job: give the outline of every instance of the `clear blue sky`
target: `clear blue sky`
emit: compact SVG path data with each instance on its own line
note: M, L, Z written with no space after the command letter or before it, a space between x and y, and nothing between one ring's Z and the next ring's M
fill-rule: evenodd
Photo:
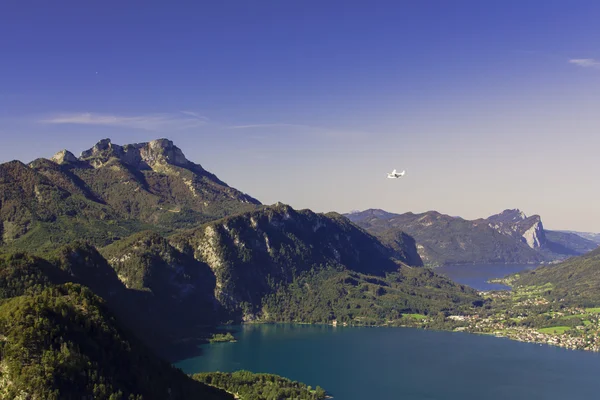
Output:
M547 228L600 231L600 212L597 205L600 133L600 1L455 0L451 1L174 1L4 1L0 2L0 162L17 159L27 162L67 148L77 154L105 136L120 144L169 137L189 156L230 184L268 203L282 201L298 208L340 212L374 207L396 212L435 210L472 219L510 208L520 208L528 214L541 214ZM392 168L408 170L405 178L395 181L384 179Z

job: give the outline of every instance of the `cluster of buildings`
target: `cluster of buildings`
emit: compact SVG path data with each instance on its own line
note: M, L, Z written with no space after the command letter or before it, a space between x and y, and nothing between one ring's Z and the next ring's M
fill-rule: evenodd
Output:
M571 349L594 351L600 351L600 314L588 313L583 308L569 308L550 313L552 321L556 320L556 324L548 328L537 328L520 325L517 323L528 316L521 313L515 313L510 317L500 314L482 317L475 315L466 316L460 315L454 315L447 317L451 320L463 323L455 330L477 333L484 333L526 342L531 342L563 347ZM585 321L583 325L572 326L561 326L570 318L577 318ZM539 305L544 304L545 299L527 299L528 305ZM526 304L519 302L520 307Z

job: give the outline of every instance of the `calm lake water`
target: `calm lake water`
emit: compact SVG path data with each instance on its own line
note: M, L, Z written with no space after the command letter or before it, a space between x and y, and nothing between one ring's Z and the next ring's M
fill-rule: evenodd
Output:
M507 290L511 288L502 284L492 283L487 283L487 280L495 278L501 278L511 274L526 270L534 269L538 265L526 264L477 264L473 265L453 265L434 268L436 273L446 276L454 281L471 287L477 290L487 291L488 290Z
M403 400L473 399L498 400L554 400L594 399L600 397L600 358L599 354L519 342L489 336L403 328L369 328L298 325L250 325L237 328L234 334L238 339L238 343L217 343L203 346L204 354L175 364L187 373L206 371L233 371L243 369L259 372L275 373L313 386L320 385L338 400L398 399Z

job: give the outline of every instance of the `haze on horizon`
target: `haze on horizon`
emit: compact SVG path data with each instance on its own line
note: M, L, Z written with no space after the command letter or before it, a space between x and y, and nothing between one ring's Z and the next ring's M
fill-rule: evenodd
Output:
M433 210L470 219L489 216L508 208L519 208L528 215L539 214L547 228L600 232L600 213L596 204L600 191L597 181L600 116L596 108L600 92L599 3L594 1L440 1L363 3L332 2L226 1L213 4L128 4L112 1L90 3L67 1L60 7L47 2L5 2L0 5L0 163L15 159L28 162L66 148L77 155L107 136L119 145L167 137L189 157L231 185L269 204L280 201L298 208L344 212L374 208L400 213ZM401 180L388 180L385 174L395 168L408 171Z

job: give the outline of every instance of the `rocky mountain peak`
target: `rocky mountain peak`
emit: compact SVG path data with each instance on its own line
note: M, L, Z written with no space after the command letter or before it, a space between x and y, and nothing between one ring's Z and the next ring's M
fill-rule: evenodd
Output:
M93 166L97 168L105 164L110 158L117 158L122 162L133 166L139 169L150 169L157 164L169 164L179 166L186 166L192 163L184 156L182 151L170 140L162 138L148 142L129 144L122 146L112 143L110 139L104 139L100 141L90 149L82 152L80 160L89 162Z
M78 161L78 159L69 151L65 149L60 151L54 155L50 160L58 164L63 164L74 163Z
M132 146L138 146L142 160L148 164L159 162L177 165L184 166L190 163L180 149L170 140L164 138L151 141L152 142L138 144Z
M521 210L517 209L506 209L500 213L491 216L487 219L492 222L503 223L510 223L522 221L528 218Z
M80 158L87 158L92 157L98 155L102 152L106 151L112 148L112 144L110 139L106 138L101 140L94 145L91 149L86 150L81 153Z
M528 217L520 209L507 209L500 213L487 218L488 225L492 228L505 235L518 237L532 249L537 249L542 247L546 242L543 224L539 215L535 215Z

